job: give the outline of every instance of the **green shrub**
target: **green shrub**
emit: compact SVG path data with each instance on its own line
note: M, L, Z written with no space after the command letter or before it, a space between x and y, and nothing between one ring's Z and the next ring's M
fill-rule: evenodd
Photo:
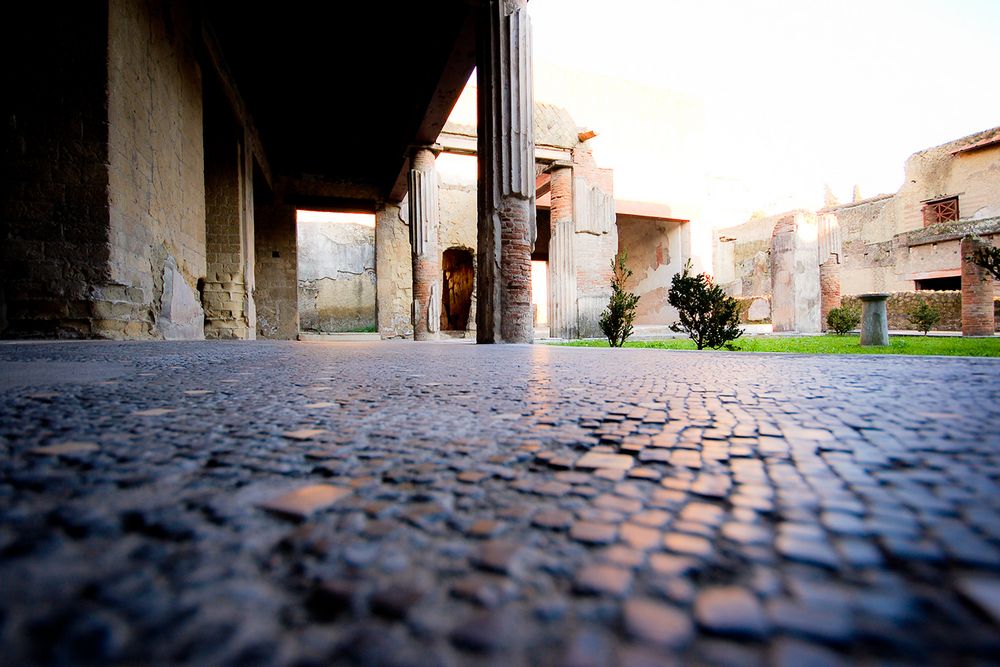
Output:
M672 332L687 333L699 350L709 347L716 349L726 346L741 336L744 330L739 327L740 319L738 301L729 296L704 273L691 275L691 264L690 259L686 264L682 273L674 274L668 296L668 303L678 310L679 322L670 326Z
M914 327L926 335L940 320L940 312L925 301L923 301L908 313L907 318Z
M828 327L838 334L842 335L847 334L858 328L861 320L861 313L857 309L844 306L845 307L835 308L830 311L827 316L827 323Z
M640 297L625 290L625 281L634 273L626 267L627 251L621 251L612 261L611 266L613 274L611 282L612 292L609 304L600 317L599 324L611 347L621 347L633 331L633 324L636 313L636 306Z

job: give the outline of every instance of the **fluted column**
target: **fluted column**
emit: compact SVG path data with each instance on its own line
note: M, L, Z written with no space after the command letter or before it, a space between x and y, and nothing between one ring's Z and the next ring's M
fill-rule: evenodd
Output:
M551 336L566 339L578 338L577 311L577 291L574 248L574 213L573 170L571 164L558 162L550 168L550 209L551 231L549 247L549 317Z
M412 256L412 279L413 291L412 314L414 340L432 340L437 338L440 327L441 275L441 255L438 238L439 219L438 200L438 177L435 168L436 151L430 147L422 146L414 149L411 155L411 166L408 177L408 198L410 233Z
M477 341L481 343L529 343L533 336L531 297L531 253L535 240L535 187L530 23L525 0L483 0L479 18L477 46L479 194L477 312Z

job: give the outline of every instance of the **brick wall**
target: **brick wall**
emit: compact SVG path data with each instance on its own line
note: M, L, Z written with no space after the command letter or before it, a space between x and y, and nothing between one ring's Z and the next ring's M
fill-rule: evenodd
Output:
M832 256L819 266L820 294L821 305L820 318L820 324L821 330L827 330L827 317L830 311L841 306L840 266Z
M30 69L7 65L2 70L4 96L0 103L3 113L2 141L0 238L0 334L4 337L87 337L97 335L92 322L115 309L113 303L98 301L93 292L107 283L109 259L106 83L108 15L102 3L61 3L56 10L47 3L18 3L5 8L3 32L4 47L17 57L34 59ZM126 300L137 295L124 288L108 296Z
M906 315L921 302L925 301L938 310L942 319L933 329L943 331L961 331L961 291L920 291L893 293L887 301L889 328L897 330L913 330L913 325L907 320ZM842 304L861 310L861 300L855 296L843 296ZM996 321L1000 324L1000 299L994 299L994 311L997 317ZM1000 331L999 325L996 330Z
M258 203L255 207L255 290L253 296L256 305L257 323L257 337L265 339L295 340L299 331L297 265L296 210L293 206L271 203Z
M994 309L995 282L993 276L983 267L972 261L973 252L981 245L987 245L972 237L966 237L961 240L961 262L962 326L963 336L989 335L995 330L996 324Z

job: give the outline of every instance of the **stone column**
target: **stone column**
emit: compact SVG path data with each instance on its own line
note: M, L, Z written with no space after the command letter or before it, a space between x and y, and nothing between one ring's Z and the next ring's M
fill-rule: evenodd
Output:
M574 245L573 171L571 163L557 162L550 167L551 231L549 246L549 321L552 337L571 339L578 338L577 313L577 292Z
M437 340L440 327L441 277L441 254L438 238L439 227L438 178L435 168L436 151L427 145L414 148L411 155L411 166L408 178L408 198L413 285L412 318L414 340Z
M961 292L962 336L993 336L995 327L994 308L994 282L991 274L971 261L972 252L979 241L967 236L961 242L960 254L961 258Z
M887 309L887 300L891 294L887 293L870 293L858 295L862 302L862 317L860 339L860 346L885 346L889 345Z
M477 342L482 343L531 343L533 336L531 293L530 257L535 240L535 187L530 24L525 0L484 0L481 4L477 34L478 142L479 176L477 310Z
M841 306L840 266L836 258L832 256L819 266L819 272L821 303L820 326L823 331L828 330L827 317L830 311Z

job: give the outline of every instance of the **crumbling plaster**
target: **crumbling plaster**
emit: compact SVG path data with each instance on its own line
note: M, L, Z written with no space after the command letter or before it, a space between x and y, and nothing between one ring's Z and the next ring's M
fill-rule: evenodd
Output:
M375 228L359 223L298 221L298 294L300 325L302 331L326 333L365 330L376 327L376 289Z
M109 2L108 86L110 233L110 279L113 284L132 289L135 300L121 302L112 319L125 321L120 334L135 337L191 338L203 336L201 329L169 320L171 311L162 299L165 279L171 282L174 299L199 302L197 282L206 272L205 192L201 73L188 35L194 34L193 19L184 3L113 0ZM117 338L118 330L104 332ZM133 325L142 321L142 331Z

